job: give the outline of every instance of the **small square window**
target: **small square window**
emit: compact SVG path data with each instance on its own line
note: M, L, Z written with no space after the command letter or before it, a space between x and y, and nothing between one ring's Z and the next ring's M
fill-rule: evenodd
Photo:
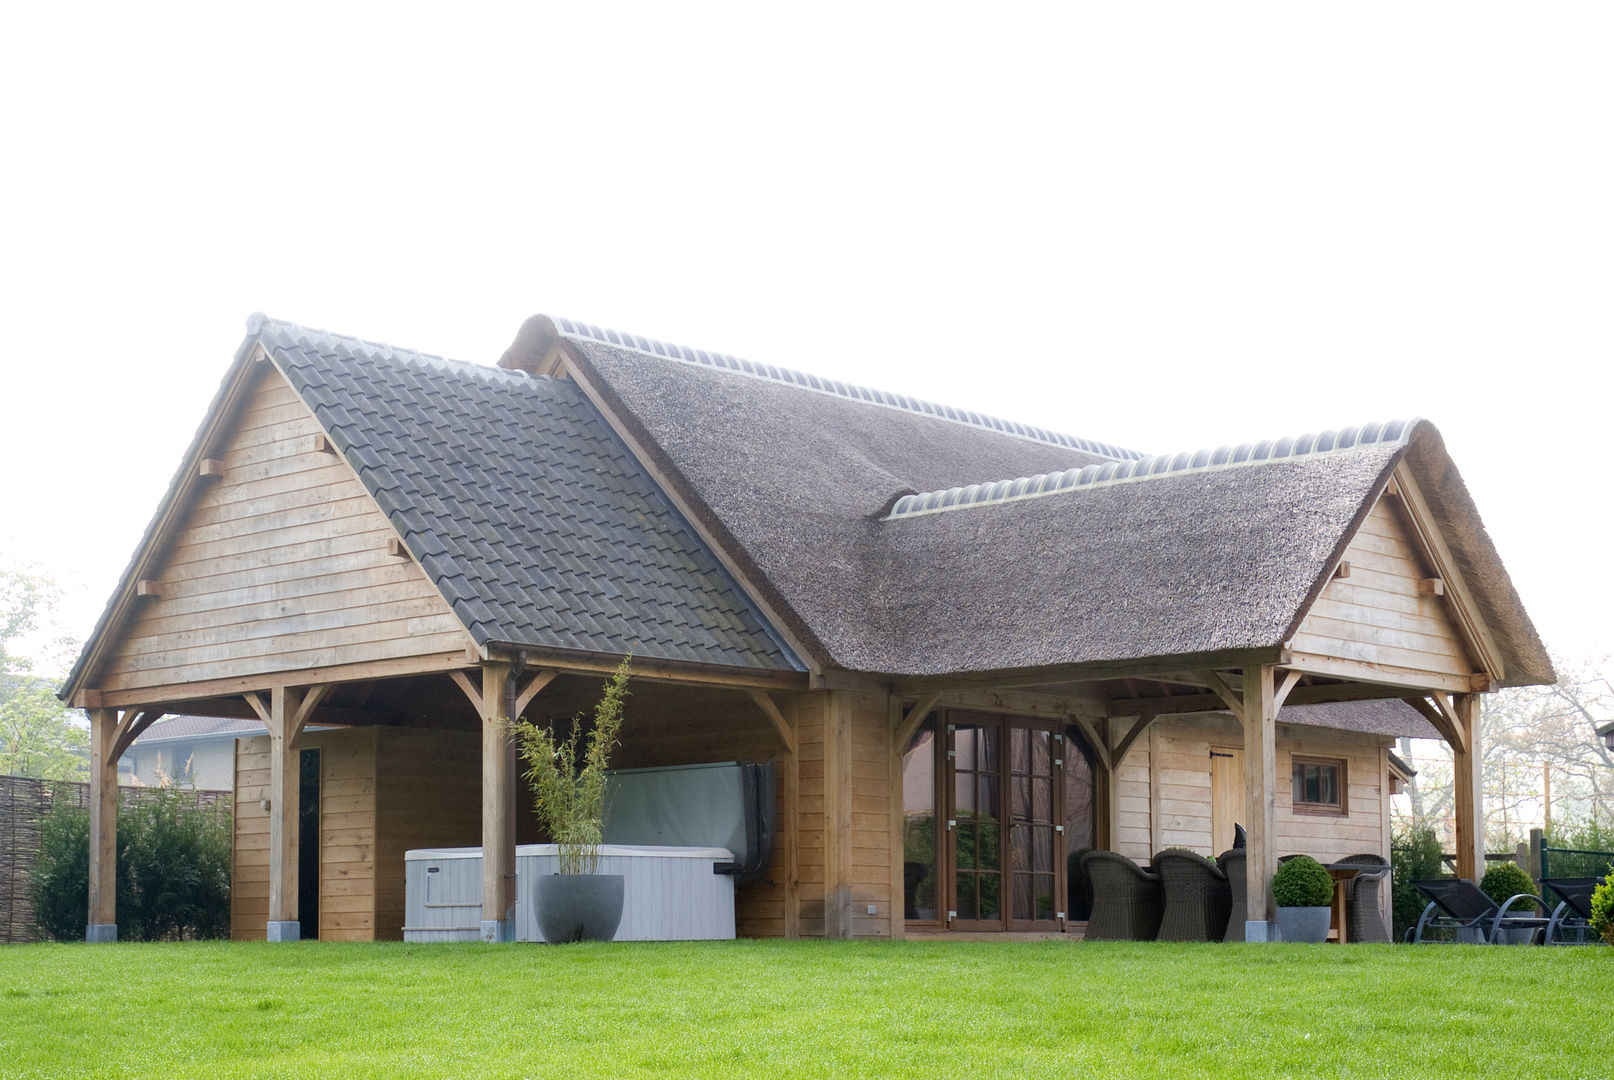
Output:
M1307 813L1346 814L1346 762L1341 759L1314 758L1295 755L1292 759L1292 809L1297 812Z

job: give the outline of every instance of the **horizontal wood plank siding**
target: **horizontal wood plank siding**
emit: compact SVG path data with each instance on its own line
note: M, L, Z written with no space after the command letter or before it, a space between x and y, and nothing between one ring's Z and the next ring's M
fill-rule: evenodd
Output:
M386 542L397 534L344 462L313 447L319 424L277 372L264 367L223 447L211 453L226 463L223 477L202 482L182 525L162 556L157 576L163 595L141 601L100 670L98 686L109 691L453 651L469 640L459 622L416 563L388 554Z
M850 827L849 842L850 887L854 937L890 937L893 899L891 788L893 782L889 695L861 692L850 696L851 748L849 798ZM871 904L876 910L872 915L867 912Z
M375 797L375 938L402 941L405 912L405 851L415 848L472 847L481 845L481 744L478 732L383 727L377 729Z
M1462 676L1479 670L1471 659L1441 597L1419 595L1419 582L1432 574L1394 511L1382 500L1375 505L1348 548L1343 560L1350 564L1349 576L1332 578L1303 621L1292 642L1294 651L1363 662L1406 671Z

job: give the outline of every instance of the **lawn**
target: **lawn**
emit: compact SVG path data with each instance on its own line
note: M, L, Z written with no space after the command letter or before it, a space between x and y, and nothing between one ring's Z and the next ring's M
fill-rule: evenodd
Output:
M1614 1074L1614 1032L1606 1011L1614 996L1614 949L1354 946L743 942L580 945L222 944L13 946L0 949L0 1077L386 1077L1011 1077L1608 1077Z

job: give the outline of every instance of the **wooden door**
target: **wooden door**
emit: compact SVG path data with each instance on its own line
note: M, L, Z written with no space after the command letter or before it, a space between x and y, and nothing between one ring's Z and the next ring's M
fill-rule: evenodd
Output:
M1049 722L984 714L948 713L945 788L948 800L946 856L949 884L949 927L960 930L1060 930L1065 903L1062 768L1065 745Z
M1242 748L1211 746L1210 751L1211 796L1212 804L1212 851L1218 854L1234 847L1235 823L1240 822L1245 804Z

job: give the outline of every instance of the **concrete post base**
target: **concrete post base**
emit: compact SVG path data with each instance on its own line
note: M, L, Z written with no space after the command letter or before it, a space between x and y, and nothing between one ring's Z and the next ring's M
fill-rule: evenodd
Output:
M1247 920L1245 924L1245 941L1252 943L1259 942L1268 943L1277 941L1278 939L1275 933L1275 925L1265 920Z
M86 943L109 943L118 941L117 924L95 924L91 923L86 926Z
M269 921L267 925L267 942L295 942L300 940L300 921Z
M514 935L513 920L489 920L483 919L480 924L481 932L480 940L486 943L506 943L514 941Z

